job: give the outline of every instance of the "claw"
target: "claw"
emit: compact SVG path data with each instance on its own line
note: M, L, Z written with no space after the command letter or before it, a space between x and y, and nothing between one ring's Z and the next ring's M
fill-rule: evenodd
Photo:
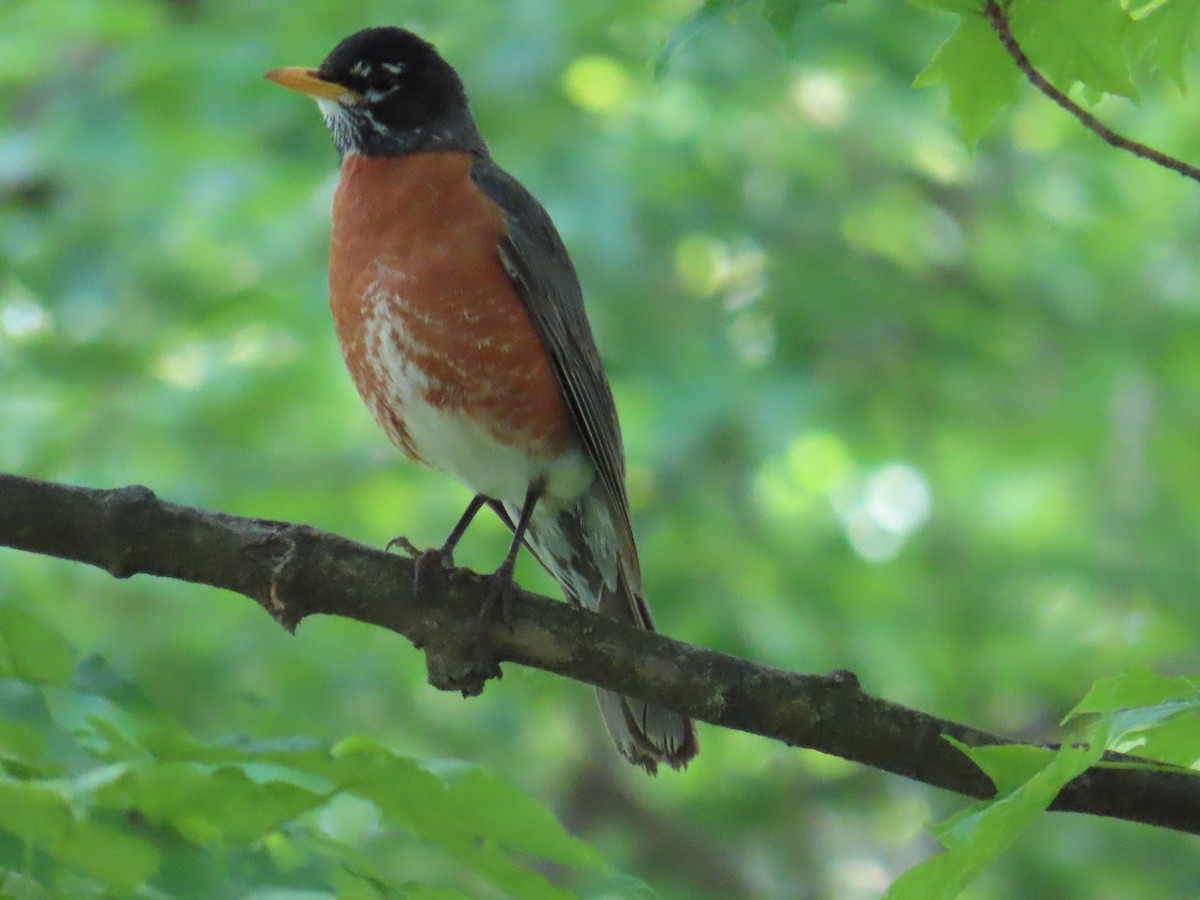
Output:
M407 537L400 535L390 540L385 546L385 552L390 552L394 548L398 548L405 554L414 559L418 558L422 553Z

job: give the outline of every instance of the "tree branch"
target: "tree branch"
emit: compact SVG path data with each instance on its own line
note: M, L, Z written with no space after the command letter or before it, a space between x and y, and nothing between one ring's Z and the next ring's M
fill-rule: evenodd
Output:
M1059 106L1075 117L1086 127L1112 146L1153 162L1193 180L1200 181L1200 169L1151 147L1124 137L1111 129L1068 97L1065 93L1053 85L1033 66L1014 36L1005 10L997 0L986 0L983 9L985 16L1011 58L1030 83Z
M633 628L558 601L514 589L508 626L496 622L478 641L477 616L486 588L480 577L464 571L423 573L421 595L414 595L414 562L302 525L232 516L166 503L142 486L99 491L0 474L0 545L91 564L120 577L148 574L221 587L253 598L289 630L312 614L339 615L396 631L425 651L431 684L476 694L502 661L515 662L661 704L715 725L755 733L799 747L811 748L975 798L991 797L995 789L987 777L942 737L948 734L972 746L1012 741L866 695L853 674L802 675L765 666ZM1066 785L1051 808L1124 819L1200 834L1200 778L1186 770L1096 767Z

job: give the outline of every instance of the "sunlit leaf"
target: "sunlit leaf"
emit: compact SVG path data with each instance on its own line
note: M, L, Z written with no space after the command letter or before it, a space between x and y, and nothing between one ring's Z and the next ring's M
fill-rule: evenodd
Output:
M898 879L887 892L888 900L915 900L919 898L954 898L1018 838L1046 808L1064 785L1091 766L1102 754L1102 747L1073 747L1068 745L1051 755L1044 766L1025 782L987 803L979 804L948 822L940 832L949 849L912 868ZM999 758L1008 756L989 751L981 755L995 769ZM1004 770L1012 760L1005 758Z
M1174 715L1155 722L1153 727L1124 735L1125 740L1119 743L1116 749L1141 757L1169 764L1191 768L1200 768L1200 716L1194 708L1188 714Z
M1180 91L1186 90L1186 79L1184 62L1186 54L1195 47L1200 29L1200 0L1161 0L1142 7L1145 13L1135 12L1136 27L1132 35L1133 53L1147 53L1158 68L1175 82Z
M949 93L950 112L957 121L967 145L974 146L1000 109L1016 100L1020 94L1021 77L987 23L979 16L965 15L954 34L944 43L928 66L917 76L914 83L918 88L944 83Z
M1010 23L1014 35L1033 64L1057 86L1064 90L1079 82L1094 90L1136 98L1137 92L1130 77L1125 45L1134 31L1134 23L1120 0L1017 0L1009 6Z
M1194 679L1179 676L1167 678L1156 675L1146 667L1127 669L1117 675L1098 680L1083 699L1068 714L1063 721L1089 713L1112 713L1125 709L1153 706L1173 700L1200 699L1200 688Z
M1053 762L1057 752L1052 749L1020 744L972 746L946 738L970 758L992 781L998 793L1003 795L1012 792L1027 782Z

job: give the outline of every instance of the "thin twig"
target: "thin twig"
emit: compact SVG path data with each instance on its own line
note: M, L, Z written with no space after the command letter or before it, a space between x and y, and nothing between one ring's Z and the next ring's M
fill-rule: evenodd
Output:
M1007 15L1002 6L995 0L986 0L984 10L986 17L1013 61L1037 89L1079 120L1082 124L1112 146L1153 162L1193 180L1200 181L1200 168L1189 164L1146 145L1129 139L1115 132L1072 100L1062 91L1049 82L1032 64L1013 35Z

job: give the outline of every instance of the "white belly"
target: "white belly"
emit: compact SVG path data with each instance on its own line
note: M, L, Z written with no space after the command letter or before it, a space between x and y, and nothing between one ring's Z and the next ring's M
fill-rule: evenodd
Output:
M531 484L543 478L547 481L543 506L557 506L581 494L595 478L595 470L578 447L551 458L541 458L503 441L462 411L435 406L426 401L431 387L424 372L412 360L423 352L389 309L389 301L382 297L369 310L362 323L366 365L374 371L384 396L366 398L373 415L397 445L403 444L385 407L400 411L410 447L427 464L455 478L476 493L520 506ZM456 373L465 381L472 377L469 371Z

